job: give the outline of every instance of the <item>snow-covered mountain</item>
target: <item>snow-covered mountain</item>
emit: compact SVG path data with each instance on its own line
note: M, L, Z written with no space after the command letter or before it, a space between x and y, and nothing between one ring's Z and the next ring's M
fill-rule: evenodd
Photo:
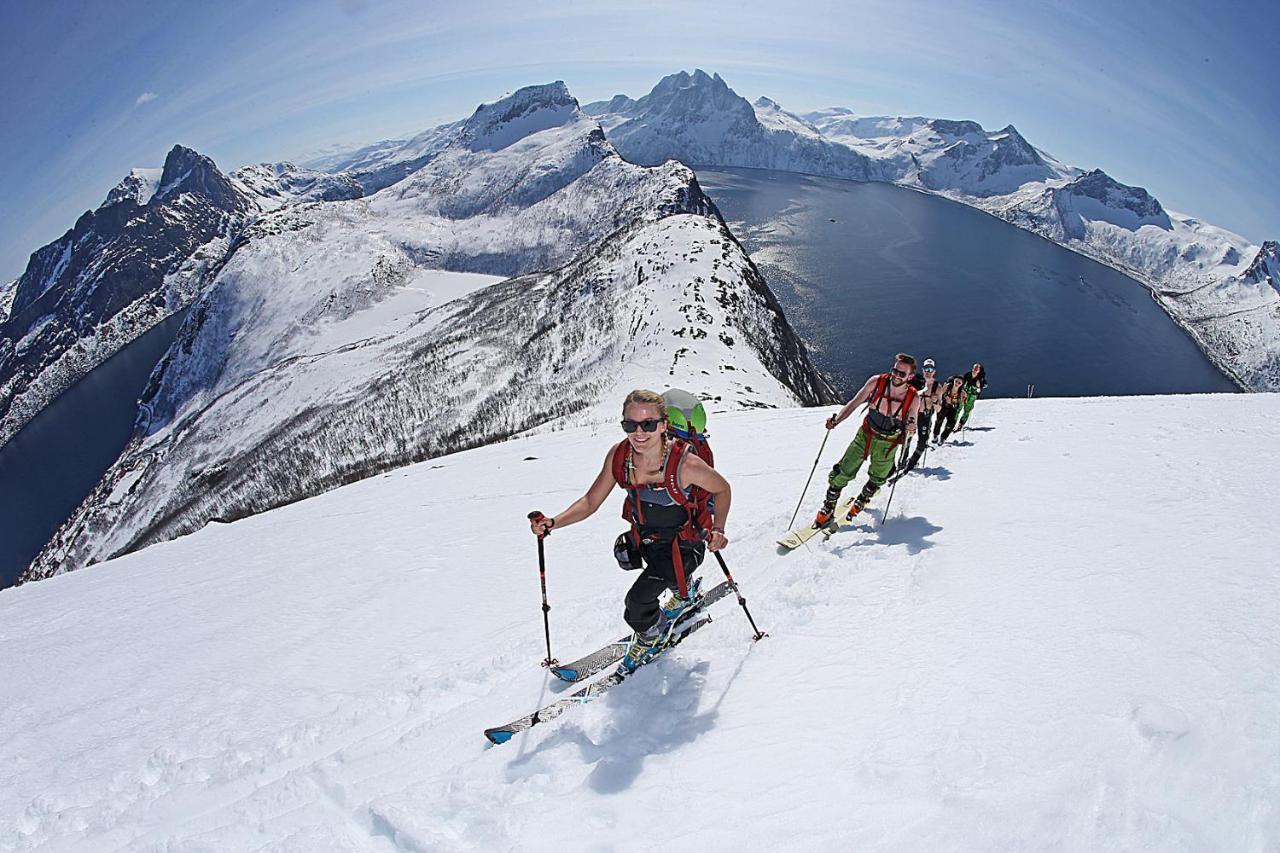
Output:
M253 201L233 185L207 157L177 145L168 155L162 170L134 170L109 193L99 209L86 213L60 238L35 252L12 293L9 314L0 327L0 445L7 441L47 403L119 349L192 301L225 255L236 233L256 210Z
M825 137L843 144L888 167L890 180L932 191L955 190L981 197L1009 193L1026 183L1076 177L1081 171L1063 165L1030 145L1012 125L995 132L988 132L975 122L913 117L858 117L846 108L835 108L805 115L803 119Z
M1248 389L1273 390L1280 388L1280 287L1276 286L1275 241L1259 247L1232 233L1165 208L1143 188L1122 185L1098 169L1066 182L1032 183L1010 194L973 203L1012 223L1121 270L1148 286L1159 304L1184 328L1219 367Z
M458 121L429 129L409 139L380 141L354 150L341 148L307 160L303 165L310 169L334 173L346 173L363 187L366 193L373 193L402 179L423 166L453 141L466 121Z
M612 419L625 391L665 381L699 393L723 409L828 402L834 392L813 368L770 291L699 188L691 170L673 161L650 169L625 162L560 83L524 89L478 110L428 164L394 186L359 200L294 205L261 217L243 233L235 252L197 303L147 393L139 434L92 495L36 561L26 578L44 577L199 528L212 519L239 518L411 461L497 440L558 420L577 423Z
M649 163L666 156L696 165L770 168L857 180L883 180L943 196L983 210L1122 271L1147 285L1161 306L1186 330L1216 364L1248 390L1280 390L1280 291L1250 273L1265 263L1266 249L1228 231L1164 209L1144 188L1122 185L1100 170L1087 171L1063 164L1026 141L1012 125L990 132L974 122L918 117L860 116L840 106L800 116L786 111L767 97L750 104L718 78L699 72L666 76L647 96L635 101L622 95L589 105L624 155ZM833 145L858 155L866 164L861 174L829 151ZM825 152L822 156L799 156L800 150Z
M773 106L756 107L732 91L720 77L697 70L691 75L683 71L663 78L650 93L634 101L621 97L587 106L587 111L594 114L605 128L609 139L625 157L635 163L658 164L672 158L693 166L714 165L805 172L858 180L875 180L881 174L866 156L822 137L816 130Z
M166 318L188 307L200 294L232 250L242 229L261 213L300 202L356 198L365 192L351 175L335 175L283 163L253 165L224 176L211 159L186 147L174 146L161 169L134 169L112 190L98 210L85 213L64 236L34 253L22 277L0 293L0 357L0 445L10 438L43 407L99 364Z
M288 204L317 201L333 201L359 198L365 194L365 189L351 174L336 174L303 168L287 162L250 165L234 171L229 177L242 191L257 201L260 208L270 210Z
M900 482L882 526L883 492L862 524L782 557L774 549L812 465L828 409L712 413L710 424L718 465L734 487L725 558L767 638L757 643L732 596L710 608L715 621L606 696L493 748L480 732L532 711L562 690L538 664L545 654L536 551L524 514L559 511L588 487L619 428L578 426L442 457L114 560L100 568L0 592L0 851L484 851L649 850L673 834L689 850L1273 851L1280 832L1280 573L1280 526L1251 522L1275 505L1280 454L1280 394L979 401L967 436L931 453L919 471ZM552 652L565 661L623 635L622 598L635 575L614 569L610 545L622 528L617 491L590 520L555 531L545 543ZM857 424L844 424L832 435L820 467L838 459ZM1232 481L1206 501L1206 482L1223 471ZM1224 440L1224 426L1247 425L1247 442ZM824 484L814 481L803 509L816 510ZM722 576L711 559L698 573L710 584Z

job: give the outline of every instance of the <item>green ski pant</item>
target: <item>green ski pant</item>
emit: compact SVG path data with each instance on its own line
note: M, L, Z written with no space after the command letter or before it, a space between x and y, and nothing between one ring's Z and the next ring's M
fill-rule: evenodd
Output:
M864 460L870 458L869 474L869 482L878 488L884 483L892 471L894 464L894 457L897 446L896 438L887 438L871 430L864 424L858 431L853 441L842 458L833 468L829 477L829 485L835 489L842 489L855 478ZM868 453L868 440L871 444Z
M959 426L963 427L969 417L976 402L977 394L970 394L966 396L963 406L963 411L959 421Z

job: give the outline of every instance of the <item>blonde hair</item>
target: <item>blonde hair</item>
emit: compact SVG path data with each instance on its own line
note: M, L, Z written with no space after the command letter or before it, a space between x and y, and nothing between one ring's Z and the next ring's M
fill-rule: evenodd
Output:
M667 420L667 411L664 398L659 394L653 391L645 389L636 389L629 393L623 403L623 414L625 418L626 406L633 404L650 405L657 407L661 420Z
M667 410L664 398L659 394L653 391L645 389L636 389L626 396L623 406L623 417L626 418L626 407L631 404L652 405L658 410L660 420L667 420ZM660 439L664 464L669 447L670 441L667 431L663 430L660 434ZM633 481L633 471L629 467L627 481ZM628 456L628 465L631 465L631 455L629 451Z

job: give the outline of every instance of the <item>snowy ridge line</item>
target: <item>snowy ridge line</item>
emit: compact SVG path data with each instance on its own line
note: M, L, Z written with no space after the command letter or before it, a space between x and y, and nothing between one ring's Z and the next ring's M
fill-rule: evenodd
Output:
M552 420L602 421L616 416L614 397L666 374L670 383L696 389L717 406L778 406L798 398L813 402L832 399L830 388L800 367L803 350L764 284L723 225L687 214L636 227L608 242L597 253L555 274L520 278L497 284L425 313L402 340L388 339L377 360L376 391L335 389L304 407L290 407L265 436L234 457L218 445L227 438L218 428L247 405L256 411L265 393L279 398L279 373L326 371L333 359L315 355L252 375L204 405L199 415L126 452L77 515L33 563L24 580L33 580L94 559L105 546L132 550L188 533L213 519L231 521L409 463L509 438ZM665 276L674 262L695 262L700 272L690 293L682 277L652 279L662 286L622 287L637 260L641 274ZM523 378L558 363L563 366L538 384L528 385ZM213 455L235 461L212 469L204 460ZM745 349L724 331L708 335L717 327L748 338ZM773 342L772 348L754 350L753 338ZM702 329L701 343L688 340L690 328ZM583 282L592 282L598 292L583 294ZM156 489L152 484L172 482L179 488ZM549 336L570 317L571 328ZM111 532L103 545L99 524ZM417 325L432 329L418 338ZM426 435L418 424L435 427Z
M672 161L651 169L627 163L560 83L523 90L478 111L428 163L400 182L365 198L290 206L259 218L242 233L235 252L204 292L143 397L148 420L98 487L25 572L22 580L39 579L191 532L214 520L236 520L407 463L503 439L562 420L612 420L616 388L649 385L659 376L721 407L770 407L829 401L835 392L812 365L776 299L686 167ZM519 276L458 286L459 269Z
M801 408L713 414L717 459L736 491L725 555L770 640L752 645L746 621L728 613L605 697L488 750L480 729L548 700L534 543L524 514L561 488L586 488L617 432L581 427L453 454L113 560L109 569L0 592L0 682L24 701L0 703L0 763L0 849L371 849L392 839L403 849L575 849L588 827L594 844L621 848L649 842L654 814L633 804L678 794L700 804L696 843L715 849L986 848L1264 849L1280 831L1277 727L1259 724L1280 699L1280 583L1269 563L1280 533L1263 524L1249 536L1206 536L1275 497L1268 475L1280 462L1277 394L979 401L970 430L901 482L884 526L871 519L813 549L778 558L771 545L814 458L796 435L819 430L827 412ZM548 589L555 649L588 647L619 632L622 596L634 576L614 570L608 545L619 531L618 492L598 514L548 540ZM1196 447L1201 465L1235 471L1235 487L1208 504L1197 495L1203 473L1186 463L1180 448ZM1239 471L1221 423L1250 424L1257 464ZM467 495L423 512L422 498Z

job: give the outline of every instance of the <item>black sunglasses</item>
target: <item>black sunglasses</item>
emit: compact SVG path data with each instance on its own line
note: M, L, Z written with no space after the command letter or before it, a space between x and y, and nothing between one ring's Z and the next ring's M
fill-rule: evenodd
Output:
M908 374L904 371L895 368L890 371L894 375L901 378L905 378Z
M660 424L664 422L663 419L648 419L640 421L629 419L622 419L621 424L624 431L629 434L635 432L638 428L648 433L655 432Z

